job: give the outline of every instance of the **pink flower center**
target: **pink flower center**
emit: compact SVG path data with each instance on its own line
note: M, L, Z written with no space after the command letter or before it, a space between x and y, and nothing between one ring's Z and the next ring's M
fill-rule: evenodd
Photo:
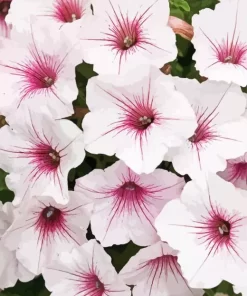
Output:
M196 111L198 125L193 136L189 138L189 141L197 145L197 144L201 144L200 145L206 142L208 142L215 138L216 138L217 135L216 134L212 128L212 122L217 115L218 114L214 115L214 111L207 115L206 114L207 109L202 112L199 112L199 110Z
M154 122L157 123L158 121L158 111L154 110L152 106L147 103L139 101L134 102L133 100L131 103L126 103L124 107L125 109L125 118L121 121L125 126L125 128L128 128L132 130L136 130L136 131L141 133L148 129Z
M220 221L218 225L216 226L218 226L218 230L220 234L220 235L225 236L229 236L230 234L230 230L231 226L229 222L227 221Z
M42 209L42 210L39 215L38 219L36 221L35 225L35 230L39 232L40 233L39 240L41 240L41 250L45 241L49 241L52 236L54 239L54 234L63 232L63 230L66 230L66 223L65 216L61 210L56 208L52 206L47 206Z
M223 63L239 64L240 65L246 60L247 46L247 44L239 42L238 38L235 42L233 39L230 43L227 38L226 42L224 39L221 45L218 45L216 52L216 55L219 61Z
M229 167L230 171L231 171L230 176L228 181L235 181L239 179L243 180L247 180L247 163L245 162L234 163L230 163L228 162Z
M27 182L33 181L37 181L43 174L47 176L50 174L54 177L54 181L58 178L57 171L60 164L60 161L63 156L60 156L60 152L57 151L51 147L50 142L46 143L41 140L37 143L32 143L32 146L27 148L19 147L14 147L18 150L12 151L3 151L13 153L17 158L30 159L29 163L30 167L30 173L28 178L30 178Z
M238 228L241 224L242 218L237 216L239 215L236 213L231 216L224 210L217 206L216 208L212 208L208 213L208 217L203 216L201 221L196 222L196 226L191 226L198 230L197 231L198 238L202 244L206 244L209 253L213 255L219 251L223 248L226 247L229 252L234 251L238 256L238 252L236 248L235 241L238 232Z
M131 191L136 190L137 185L133 182L132 181L128 181L130 182L127 182L123 185L122 186L123 189L126 190L130 190Z
M60 210L55 208L51 206L44 208L42 212L42 216L47 222L52 224L53 223L60 220L62 213Z
M62 61L56 56L51 56L37 50L35 45L34 48L29 50L31 56L27 58L25 62L21 62L21 61L17 64L11 65L9 64L4 66L14 71L12 74L20 77L20 90L21 96L19 106L23 99L32 97L36 94L44 93L44 97L48 92L55 93L53 87L59 75L63 68Z
M22 153L26 154L26 157L31 158L31 163L37 166L40 172L41 171L47 172L56 171L60 164L60 157L58 152L56 151L50 146L46 144L42 143L40 143L35 146L32 150L24 152Z
M79 285L80 292L77 294L81 293L85 293L85 295L92 296L101 296L106 292L104 285L99 279L97 275L96 275L92 270L87 273L81 273L78 280L79 284L78 287Z
M66 23L75 21L81 18L84 13L83 4L82 6L83 0L57 0L54 5L54 11L52 16L61 22Z
M142 201L145 197L146 192L145 188L143 188L132 181L127 181L121 186L119 188L115 189L115 196L122 200L122 202L126 203L126 207L128 205L134 207L134 203ZM129 207L128 209L129 210L134 210Z
M49 204L47 205L40 201L41 206L37 210L32 212L33 217L29 220L32 226L39 234L38 239L38 244L40 244L40 254L44 246L49 244L51 245L59 238L60 242L62 240L70 241L79 245L81 244L78 241L74 231L69 227L72 226L68 223L67 218L71 216L79 215L78 211L77 213L78 206L74 208L68 208L66 207L58 208ZM36 221L33 224L33 219Z
M131 48L133 46L137 45L138 43L141 39L142 33L139 22L137 20L133 21L130 21L126 18L125 20L123 17L120 19L116 16L117 20L116 23L112 23L112 26L110 30L113 34L112 39L112 45L116 48L118 48L122 50L127 50Z
M150 89L148 89L147 94L137 95L133 94L133 97L127 97L123 94L124 99L118 98L108 91L104 91L111 96L116 100L116 106L120 108L122 114L119 117L119 121L114 123L115 127L109 132L116 130L119 132L129 130L130 132L134 132L141 136L152 124L159 124L161 119L164 119L160 115L158 111L153 107L153 98L150 93Z

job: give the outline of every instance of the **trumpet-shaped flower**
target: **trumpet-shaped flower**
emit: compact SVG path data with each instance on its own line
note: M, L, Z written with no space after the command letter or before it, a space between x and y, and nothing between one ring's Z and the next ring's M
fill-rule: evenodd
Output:
M43 267L47 266L58 254L64 251L71 250L75 245L79 246L86 242L86 233L90 218L90 214L92 209L91 205L91 201L73 192L69 192L71 199L69 203L65 206L56 203L53 198L44 196L42 197L36 197L27 203L22 204L18 210L19 212L12 224L5 233L3 237L3 242L8 249L15 251L18 259L28 270L37 275L41 273Z
M94 65L94 70L100 74L113 74L126 73L135 69L137 65L148 64L161 68L166 63L175 59L177 52L175 44L175 34L168 25L169 11L169 2L166 0L147 0L144 2L140 0L133 1L129 0L124 1L120 0L92 0L94 14L86 18L82 21L81 38L83 54L85 61Z
M233 1L226 0L221 3L217 4L214 10L208 8L201 10L199 14L192 17L192 24L194 28L194 37L192 38L192 42L195 48L195 53L192 58L196 61L196 67L200 74L212 80L232 82L242 86L247 86L247 35L244 33L247 23L245 12L247 8L247 4L245 0Z
M18 204L24 199L30 199L33 195L46 194L52 194L58 203L68 203L68 189L67 180L68 172L73 168L78 166L83 160L85 156L83 134L81 130L70 121L65 119L57 120L52 119L48 113L36 112L31 112L24 108L8 121L10 125L3 126L0 130L0 136L3 140L0 144L0 167L10 173L6 178L6 183L9 188L15 192L14 206Z
M196 115L198 126L193 136L188 139L181 147L176 148L170 152L173 164L176 171L181 174L188 174L192 179L201 177L204 172L210 172L214 173L226 169L226 160L242 156L247 150L247 133L242 131L247 130L247 119L243 116L245 111L246 101L245 97L241 91L240 87L236 85L216 82L212 81L206 81L201 84L195 80L175 78L174 79L177 90L182 92L188 99Z
M124 244L132 240L135 244L143 246L153 244L159 240L153 224L155 219L167 202L172 199L179 197L185 183L183 179L178 177L174 174L161 169L157 169L152 173L148 175L144 174L138 175L131 171L123 162L119 161L114 164L103 171L98 169L81 178L76 180L75 190L88 197L94 200L94 209L91 221L92 232L103 246L110 246L114 244Z
M33 1L27 0L20 1L16 0L12 0L12 3L7 17L6 18L6 22L16 28L20 30L25 30L29 26L30 18L34 17L42 23L48 28L51 26L55 26L59 30L65 30L68 34L76 36L81 27L81 20L88 15L86 14L92 14L90 7L90 0L37 0Z
M111 258L95 240L91 240L80 247L76 247L70 252L65 252L59 255L58 259L52 263L49 267L45 268L42 273L45 280L45 284L48 290L52 292L52 296L73 296L77 295L84 296L130 296L131 294L130 290L119 277L111 263Z
M155 225L162 240L167 242L170 246L178 251L178 262L181 267L183 275L186 279L190 287L197 288L211 288L219 285L222 279L236 285L242 286L246 283L247 269L247 195L246 191L235 188L233 184L222 179L218 176L213 174L208 174L206 186L193 181L188 182L185 186L180 199L174 200L167 203L155 221Z
M88 83L87 90L87 104L91 112L86 115L83 121L82 126L85 133L85 138L86 150L94 154L102 153L108 155L116 154L117 157L125 162L127 166L137 173L151 173L162 161L169 147L176 147L182 145L188 138L192 136L197 126L194 112L184 95L175 90L175 86L165 74L153 67L144 67L139 68L128 75L114 76L99 76L91 78Z
M75 67L82 62L81 53L78 46L69 39L65 33L55 30L54 26L46 27L40 27L38 22L32 21L24 32L17 29L12 29L10 39L1 38L0 43L0 80L5 82L1 83L0 96L0 111L3 116L13 115L23 105L33 110L41 109L45 106L50 110L54 118L58 119L70 116L73 112L72 101L77 98L78 91L75 79Z

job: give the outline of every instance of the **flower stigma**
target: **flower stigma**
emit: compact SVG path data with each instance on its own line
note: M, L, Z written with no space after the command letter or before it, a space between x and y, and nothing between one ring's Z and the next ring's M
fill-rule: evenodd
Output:
M139 120L140 121L142 125L146 125L151 123L152 121L152 119L147 117L148 116L142 116L144 117L140 117Z
M124 188L127 190L134 191L136 188L136 184L135 183L130 181L130 182L125 183Z
M129 48L134 44L135 40L128 36L126 36L124 40L124 44L126 48Z
M72 22L77 20L76 14L72 14L71 16Z
M45 83L47 87L50 87L54 82L54 81L50 76L49 78L48 76L44 78Z
M58 209L52 206L47 206L49 207L44 208L42 212L42 216L46 219L44 220L49 220L51 222L57 221L61 215L61 211Z
M49 153L49 155L52 159L54 162L59 162L60 160L60 156L59 155L56 151L52 151L54 152Z
M221 235L226 236L224 235L229 235L230 231L230 225L229 223L224 221L225 222L221 222L219 225L218 229Z
M224 62L229 63L227 62L232 62L232 56L227 56L224 60Z

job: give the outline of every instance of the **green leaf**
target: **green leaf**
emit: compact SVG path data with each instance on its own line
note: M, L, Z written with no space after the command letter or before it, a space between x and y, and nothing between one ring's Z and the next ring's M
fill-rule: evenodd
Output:
M77 169L73 168L69 171L68 178L69 182L73 182L75 179L76 174L76 170Z
M90 64L84 62L76 67L76 71L77 71L84 77L88 79L90 79L90 78L98 75L97 73L93 71L93 66L94 65Z
M36 296L50 296L51 294L51 292L50 292L45 288Z
M184 19L185 17L183 11L181 11L181 10L177 8L171 7L170 11L170 15L176 17L181 18L179 19Z
M142 249L142 247L135 245L132 241L125 245L117 245L119 246L114 245L111 247L109 247L105 248L105 251L110 255L112 259L112 263L118 273L123 267L124 267L131 257L137 254L140 249Z
M4 293L10 293L2 296L37 296L43 291L45 286L44 283L43 277L41 276L39 276L33 280L29 282L24 283L19 281L17 283L14 287L4 290ZM1 296L3 295L0 294L0 295Z
M7 202L12 202L14 198L14 192L11 191L7 189L5 190L0 191L0 201L4 202L3 203L3 204Z
M183 9L184 11L188 12L190 11L190 7L187 1L183 0L174 0L170 2L172 6Z
M214 296L215 294L214 290L212 289L204 289L205 293L204 295L207 296Z
M227 294L228 295L237 295L235 294L234 294L232 284L228 283L230 282L222 281L220 285L217 287L216 291L219 293Z
M77 86L79 91L77 99L73 103L74 106L79 106L84 108L87 107L86 102L86 88L88 81L90 78L98 75L97 73L93 71L93 65L83 62L82 64L81 64L76 67L76 80Z
M5 178L8 174L4 171L1 169L0 170L0 191L7 189L8 189L5 182Z
M6 292L5 290L0 292L0 296L20 296L20 295L13 293L15 294L8 292Z

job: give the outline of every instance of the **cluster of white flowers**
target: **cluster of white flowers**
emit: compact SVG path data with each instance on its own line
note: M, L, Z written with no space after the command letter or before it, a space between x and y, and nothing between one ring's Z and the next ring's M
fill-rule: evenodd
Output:
M240 86L247 86L247 0L224 0L213 9L205 9L193 17L194 36L192 40L195 50L193 58L201 75L209 79L204 82L166 75L160 70L165 64L174 60L177 54L175 33L168 24L170 12L168 0L14 0L0 1L0 115L4 116L7 123L0 130L0 168L7 172L6 184L15 194L14 200L0 205L0 289L14 286L18 279L25 282L42 273L47 289L55 296L138 296L202 296L205 289L215 287L225 280L233 284L236 291L247 295L247 130L246 96ZM90 112L84 117L81 129L68 119L74 112L72 104L78 93L75 77L75 67L84 61L93 65L96 76L89 79L86 90L86 103ZM68 191L68 172L84 162L85 150L92 154L116 155L119 160L105 169L96 169L76 180L74 191ZM104 249L115 245L126 244L130 241L143 248L117 273ZM171 161L177 174L158 168L162 161ZM95 238L88 241L86 236L89 225ZM183 175L188 175L191 180L185 183Z

